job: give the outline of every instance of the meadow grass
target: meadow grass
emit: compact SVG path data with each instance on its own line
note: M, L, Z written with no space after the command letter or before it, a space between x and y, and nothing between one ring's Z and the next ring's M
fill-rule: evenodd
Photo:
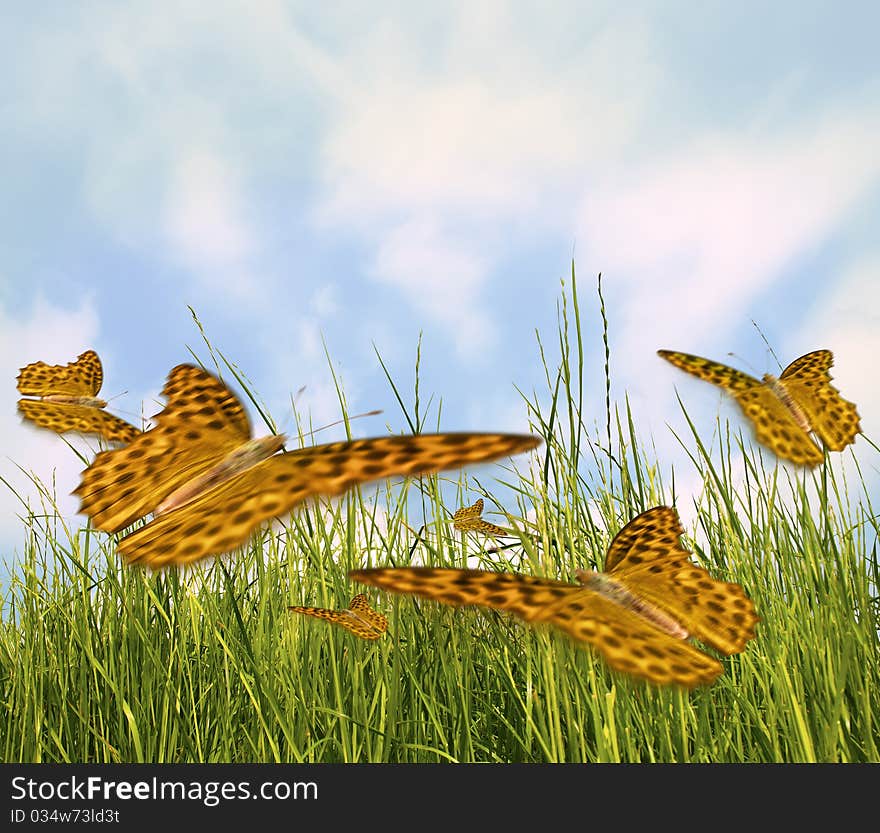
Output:
M698 522L685 536L696 560L718 578L742 583L762 616L755 638L741 655L723 661L725 672L714 685L691 692L647 685L610 671L595 655L556 633L531 629L503 613L451 608L370 592L374 605L390 618L387 637L368 643L322 621L288 613L291 603L343 608L360 588L346 578L349 568L420 563L511 570L572 580L575 568L600 568L611 536L636 513L677 498L642 442L627 403L611 403L606 330L605 411L592 429L585 420L584 345L575 280L559 305L558 361L538 338L549 391L523 397L532 427L545 441L533 456L467 473L365 487L336 502L316 500L230 556L187 571L147 572L122 566L110 536L64 523L46 489L43 509L23 517L24 555L10 565L10 583L3 589L0 646L0 755L5 762L869 762L880 761L880 669L876 514L857 468L844 470L836 459L809 473L777 465L719 423L720 448L710 450L695 426L681 441L705 486L697 500ZM517 545L484 553L481 540L453 532L447 517L478 494L522 533ZM429 430L430 408L421 408L417 386L413 408L388 376L412 430Z

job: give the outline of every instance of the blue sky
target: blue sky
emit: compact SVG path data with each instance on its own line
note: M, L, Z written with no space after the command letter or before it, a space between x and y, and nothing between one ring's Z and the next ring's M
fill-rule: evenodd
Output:
M2 476L26 491L14 462L56 481L63 496L77 484L80 466L60 440L20 425L15 409L17 369L35 359L64 364L91 346L105 361L105 387L117 412L159 411L155 400L170 367L205 349L186 305L194 306L213 343L245 370L279 422L289 424L289 395L306 385L299 402L319 425L339 416L321 339L325 339L353 412L384 407L385 413L357 425L361 435L406 428L372 350L375 342L399 384L410 391L418 334L423 331L422 395L442 397L445 430L526 430L526 414L514 387L543 389L535 329L552 340L559 289L574 255L588 327L588 422L605 406L594 277L601 270L610 319L615 398L628 392L643 429L670 463L682 460L666 424L682 428L675 386L708 432L716 412L735 417L711 387L689 379L655 356L658 347L722 358L734 351L759 372L778 370L751 322L756 321L784 363L819 346L834 350L836 384L860 408L864 432L877 437L880 409L876 365L880 344L880 62L876 47L880 10L876 3L425 3L180 2L81 3L18 5L0 29L0 72L5 81L0 108L0 343ZM16 499L3 488L0 492L0 545L5 556L23 546ZM855 447L874 477L877 454L861 439ZM72 516L77 502L64 496L61 507Z

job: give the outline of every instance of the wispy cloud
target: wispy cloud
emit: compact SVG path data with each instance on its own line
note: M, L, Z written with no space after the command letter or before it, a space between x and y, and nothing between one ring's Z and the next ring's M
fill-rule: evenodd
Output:
M630 28L618 22L598 27L563 69L545 63L546 56L530 42L530 34L502 5L490 4L476 14L472 7L457 6L430 59L413 47L405 27L386 20L365 32L358 49L338 59L347 84L337 88L322 156L323 191L316 216L321 223L361 234L374 254L369 270L376 280L397 285L409 305L444 326L463 356L475 338L486 344L491 322L479 302L501 261L508 255L511 235L533 241L546 234L568 234L572 207L587 171L616 157L621 146L628 145L644 115L643 108L658 83L659 70L653 65L648 31L636 19Z
M619 286L626 326L623 344L681 344L683 335L692 347L711 335L716 341L743 324L745 312L792 263L826 244L864 199L871 197L880 177L880 158L875 151L875 140L880 124L880 114L841 113L792 133L701 139L672 158L656 158L627 175L621 171L585 196L581 224L591 259L603 263ZM792 304L785 314L796 315L800 304Z
M254 285L251 259L257 246L254 231L244 216L245 199L235 172L216 153L196 151L189 154L183 154L176 159L165 199L165 225L172 251L186 263L202 285L232 300L240 301L259 294Z

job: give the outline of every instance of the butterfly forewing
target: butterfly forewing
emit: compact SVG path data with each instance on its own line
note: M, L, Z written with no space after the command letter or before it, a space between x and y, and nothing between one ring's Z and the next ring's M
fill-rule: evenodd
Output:
M745 414L753 424L757 441L772 451L782 459L786 459L798 465L815 466L822 462L824 456L822 451L799 424L790 411L777 396L770 387L764 386L736 393L735 397Z
M66 365L48 365L41 361L29 364L21 369L17 381L17 388L22 395L43 396L55 394L92 397L97 395L103 383L103 372L99 357L92 349L79 354L77 360Z
M456 529L461 529L460 524L465 522L470 519L479 518L482 514L484 506L484 502L482 498L478 498L475 503L470 506L461 507L457 509L453 516L453 524Z
M763 384L760 380L724 364L695 355L681 352L665 350L657 350L659 355L677 367L703 380L723 388L731 392L748 389Z
M842 397L837 389L832 385L829 370L833 363L833 354L827 350L819 350L804 355L792 362L782 373L779 380L806 416L813 431L817 433L828 448L835 451L840 451L853 442L860 431L860 420L856 406Z
M683 531L676 511L672 507L658 506L645 511L628 522L614 537L607 552L603 569L607 573L622 573L644 566L649 566L659 560L668 561L673 551L678 551L683 561L688 561L688 553L680 548L679 541Z

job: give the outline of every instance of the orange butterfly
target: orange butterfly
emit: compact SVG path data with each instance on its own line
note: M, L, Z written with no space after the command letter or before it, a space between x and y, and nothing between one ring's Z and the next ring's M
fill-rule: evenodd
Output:
M660 684L675 684L688 687L711 683L723 672L720 662L687 642L691 636L727 655L743 651L758 621L754 606L740 585L714 580L707 571L692 562L678 540L683 532L675 509L662 506L648 510L630 521L614 538L606 555L605 572L577 571L580 585L504 572L423 567L352 570L348 575L356 581L398 593L411 594L454 606L478 606L510 611L531 624L547 623L596 648L612 668Z
M18 409L22 416L39 426L60 434L75 431L85 434L98 435L111 442L128 443L142 433L136 427L103 410L108 402L97 397L103 381L103 371L99 357L92 349L79 354L77 361L64 365L48 365L41 361L29 364L21 369L17 381L17 388L21 394L40 398L19 400Z
M348 609L337 610L302 606L290 606L288 610L326 620L345 628L361 638L367 640L374 640L383 636L387 629L388 623L386 617L371 608L366 595L362 593L356 595L351 601Z
M118 542L118 551L128 560L155 568L189 563L208 556L227 552L242 544L263 521L282 516L314 495L338 496L363 483L393 476L417 476L515 454L536 447L541 440L529 435L460 433L389 436L331 443L277 454L286 440L283 435L251 439L251 424L239 399L215 375L187 363L173 368L163 390L167 405L155 418L155 427L139 436L124 449L99 453L74 492L81 498L81 509L98 529L117 533L152 512L155 518Z

